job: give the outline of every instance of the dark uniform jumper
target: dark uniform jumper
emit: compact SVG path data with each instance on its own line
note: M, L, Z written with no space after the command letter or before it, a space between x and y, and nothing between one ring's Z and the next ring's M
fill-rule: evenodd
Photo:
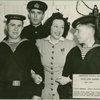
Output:
M33 69L34 70L36 74L38 74L44 78L43 69L42 65L41 64L38 50L36 46L32 44L27 40L22 40L18 45L14 51L10 48L9 43L7 43L4 39L4 41L0 43L0 96L1 100L3 98L7 99L11 98L20 99L25 99L29 98L31 99L33 95L41 96L41 91L43 88L43 84L38 85L33 83L35 82L33 80L31 77L31 69Z

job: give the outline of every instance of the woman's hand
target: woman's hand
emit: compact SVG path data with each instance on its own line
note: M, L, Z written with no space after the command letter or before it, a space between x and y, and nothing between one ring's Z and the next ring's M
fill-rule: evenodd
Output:
M59 76L56 80L56 82L60 84L60 85L64 85L72 81L69 77L61 76L60 78Z

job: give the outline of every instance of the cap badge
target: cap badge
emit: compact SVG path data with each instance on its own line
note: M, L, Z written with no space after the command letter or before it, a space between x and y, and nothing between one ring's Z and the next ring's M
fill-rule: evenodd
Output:
M37 2L34 6L35 8L39 8L39 4Z

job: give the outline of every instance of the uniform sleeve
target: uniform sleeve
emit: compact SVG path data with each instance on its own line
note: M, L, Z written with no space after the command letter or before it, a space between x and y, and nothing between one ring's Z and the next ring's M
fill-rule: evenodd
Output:
M70 51L67 56L65 62L64 68L62 74L62 76L64 76L68 77L68 75L71 79L72 77L72 67L71 69L72 63L72 56L71 58L72 52Z
M33 68L32 66L33 72L34 70L36 74L40 75L43 79L44 82L44 71L43 67L41 63L40 54L38 49L34 44L33 49L34 47L34 52L32 52L33 58L32 56ZM39 84L40 85L34 84L36 85L35 89L36 87L35 94L35 95L40 96L41 96L42 89L44 88L44 83L43 82Z
M34 45L33 60L33 65L34 65L32 69L34 70L36 74L38 74L44 78L44 74L43 67L41 61L40 54L38 48ZM34 59L35 59L35 60L34 61Z
M41 52L42 49L43 44L42 46L43 43L43 39L37 39L36 41L36 45L41 55L42 51Z

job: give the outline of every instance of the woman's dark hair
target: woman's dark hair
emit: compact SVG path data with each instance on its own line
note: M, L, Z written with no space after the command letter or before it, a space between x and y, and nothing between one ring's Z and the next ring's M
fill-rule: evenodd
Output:
M64 21L64 32L62 36L65 37L67 36L70 26L70 23L66 20L68 20L68 18L64 18L62 14L60 12L54 13L53 13L51 17L46 20L44 24L44 31L47 35L47 32L49 36L51 33L50 34L51 30L50 32L52 24L55 19L59 19Z

